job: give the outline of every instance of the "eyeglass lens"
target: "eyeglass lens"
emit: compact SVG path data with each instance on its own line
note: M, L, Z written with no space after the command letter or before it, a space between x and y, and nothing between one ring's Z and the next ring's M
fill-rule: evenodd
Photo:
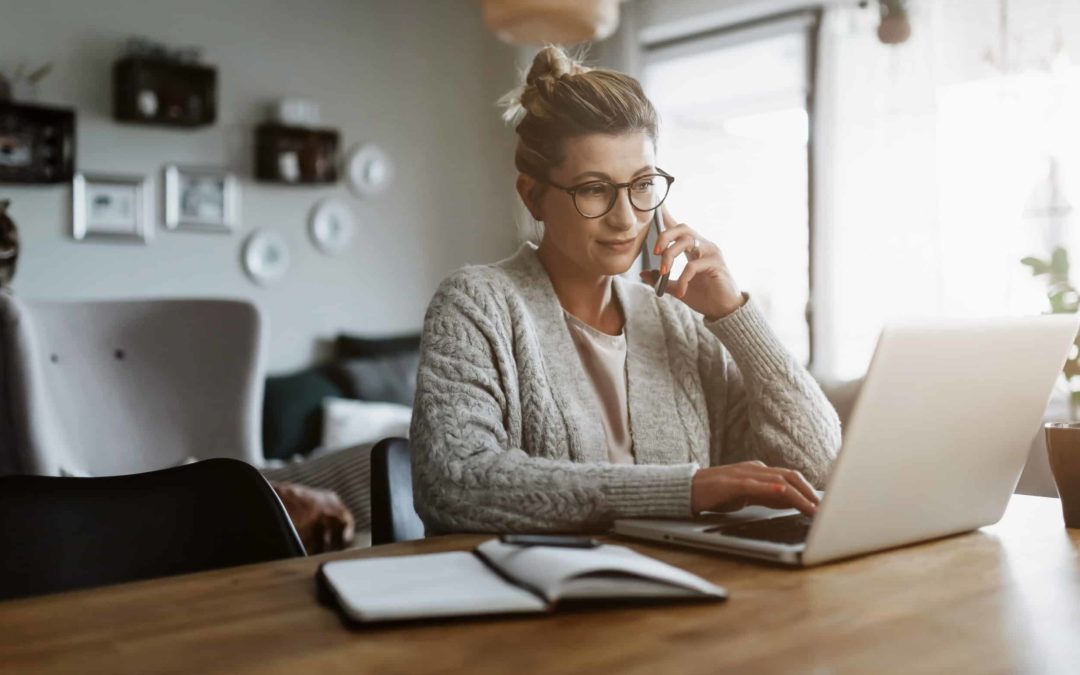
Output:
M618 189L612 184L604 182L597 182L587 184L576 189L574 196L576 207L584 217L598 217L607 213L614 205L618 197ZM642 211L648 211L657 208L666 197L670 184L662 175L643 176L628 186L630 201L635 208Z

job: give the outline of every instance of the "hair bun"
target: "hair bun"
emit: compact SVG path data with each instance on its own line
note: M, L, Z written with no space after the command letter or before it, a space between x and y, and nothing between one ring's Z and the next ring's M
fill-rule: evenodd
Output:
M560 47L553 45L547 45L537 53L525 80L526 86L536 86L545 80L552 81L568 75L575 75L587 72L591 69L583 65L580 60L569 55Z
M516 126L530 112L542 115L545 107L538 99L551 97L556 85L561 78L586 73L593 69L582 65L580 57L570 55L559 46L547 45L537 53L523 83L499 99L498 104L506 109L503 114L504 121Z

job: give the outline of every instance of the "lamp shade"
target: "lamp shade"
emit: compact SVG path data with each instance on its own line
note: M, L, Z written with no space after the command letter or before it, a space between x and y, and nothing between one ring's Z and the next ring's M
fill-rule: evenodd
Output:
M606 38L617 28L619 17L618 0L482 0L483 18L486 26L502 41L513 44L543 45L547 43L560 44L569 44Z

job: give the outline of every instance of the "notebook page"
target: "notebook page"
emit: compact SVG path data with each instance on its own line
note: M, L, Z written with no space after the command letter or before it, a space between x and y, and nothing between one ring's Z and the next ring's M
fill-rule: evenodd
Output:
M702 597L698 591L677 587L665 582L653 581L639 576L629 577L622 575L597 574L574 577L561 583L559 594L560 598L577 600L627 598L643 599L664 598L685 598ZM628 591L628 586L632 586L632 592Z
M510 577L521 581L544 595L552 602L560 598L588 598L685 597L688 591L694 594L721 598L726 596L725 590L688 572L636 552L624 546L608 545L587 549L540 546L520 546L504 544L492 538L476 548L493 565L504 571ZM662 584L669 586L671 593L665 593ZM575 593L575 586L581 590L582 596Z
M537 596L502 579L471 552L449 552L434 554L336 561L324 564L323 573L344 612L354 621L403 620L407 619L500 613L545 612L546 604Z

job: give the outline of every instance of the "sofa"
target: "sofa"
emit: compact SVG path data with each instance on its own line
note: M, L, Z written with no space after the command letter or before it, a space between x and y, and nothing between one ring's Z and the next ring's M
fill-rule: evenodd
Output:
M265 461L262 472L268 479L294 482L335 491L354 515L357 530L356 545L365 545L370 539L370 448L381 438L396 436L407 437L419 360L420 335L412 334L373 338L342 334L335 337L331 356L327 361L292 373L268 376L265 381L262 414L262 444Z

